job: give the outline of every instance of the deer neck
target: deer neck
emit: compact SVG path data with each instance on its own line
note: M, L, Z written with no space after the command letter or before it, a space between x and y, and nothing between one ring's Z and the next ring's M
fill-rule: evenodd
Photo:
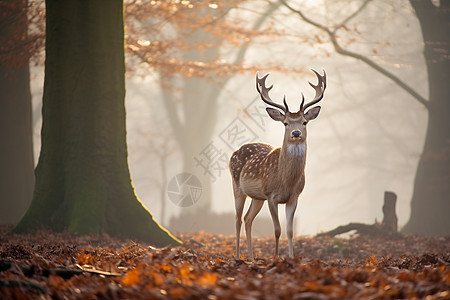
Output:
M279 170L281 170L283 181L289 186L296 184L304 174L304 170L306 159L306 149L307 151L306 141L301 143L284 143L281 150L279 162Z

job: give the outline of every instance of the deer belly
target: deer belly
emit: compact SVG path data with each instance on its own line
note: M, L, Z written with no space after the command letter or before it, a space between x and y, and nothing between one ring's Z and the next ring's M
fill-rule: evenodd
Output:
M267 197L263 192L262 182L261 179L245 178L241 178L240 183L241 188L244 193L248 196L255 199L260 200L265 200L268 198Z

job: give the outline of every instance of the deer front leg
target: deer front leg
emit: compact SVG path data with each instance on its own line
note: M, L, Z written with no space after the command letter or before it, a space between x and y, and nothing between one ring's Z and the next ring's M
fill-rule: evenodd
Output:
M252 223L255 217L259 212L263 206L264 202L263 200L258 200L252 199L250 206L245 216L244 217L246 233L247 241L249 256L249 260L253 262L254 258L252 247L252 241L251 237Z
M279 257L279 239L281 232L281 228L278 216L278 204L274 201L268 201L270 211L274 226L275 242L275 254L274 252L275 257Z
M286 205L286 209L287 229L287 233L289 248L289 256L290 258L294 258L293 244L293 223L294 215L297 205L298 201L296 197L295 199L291 199Z

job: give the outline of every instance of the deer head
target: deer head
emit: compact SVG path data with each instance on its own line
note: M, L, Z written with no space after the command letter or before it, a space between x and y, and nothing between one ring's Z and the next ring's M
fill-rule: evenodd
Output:
M256 87L263 101L267 104L274 107L267 107L266 110L269 115L273 120L281 122L285 125L284 145L286 146L290 144L303 143L306 141L306 134L307 136L306 126L308 122L317 118L321 108L320 106L310 107L318 103L323 97L326 86L326 74L324 70L322 76L314 70L312 70L316 75L318 79L317 85L315 85L310 82L309 83L314 89L316 93L314 99L306 104L303 93L299 111L295 112L290 112L286 100L285 96L283 100L283 105L273 102L269 96L269 92L274 86L267 87L265 82L269 74L267 74L260 79L257 72L256 76Z

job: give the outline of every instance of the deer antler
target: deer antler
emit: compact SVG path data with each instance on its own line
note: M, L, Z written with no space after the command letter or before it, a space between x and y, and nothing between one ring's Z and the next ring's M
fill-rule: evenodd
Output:
M258 77L258 71L256 74L256 88L261 97L262 100L267 104L276 107L280 109L284 112L287 113L289 110L288 106L286 102L286 98L283 99L284 106L281 105L272 101L269 96L268 93L273 87L273 85L269 86L271 87L266 87L265 83L266 79L269 75L269 73L264 76L261 78Z
M326 86L326 74L324 69L323 72L324 75L321 75L316 71L312 69L312 70L316 75L318 79L318 83L319 84L315 85L310 82L309 83L315 90L316 93L314 99L305 105L304 104L304 97L302 93L302 101L300 107L300 112L304 111L309 107L319 102L323 97Z

